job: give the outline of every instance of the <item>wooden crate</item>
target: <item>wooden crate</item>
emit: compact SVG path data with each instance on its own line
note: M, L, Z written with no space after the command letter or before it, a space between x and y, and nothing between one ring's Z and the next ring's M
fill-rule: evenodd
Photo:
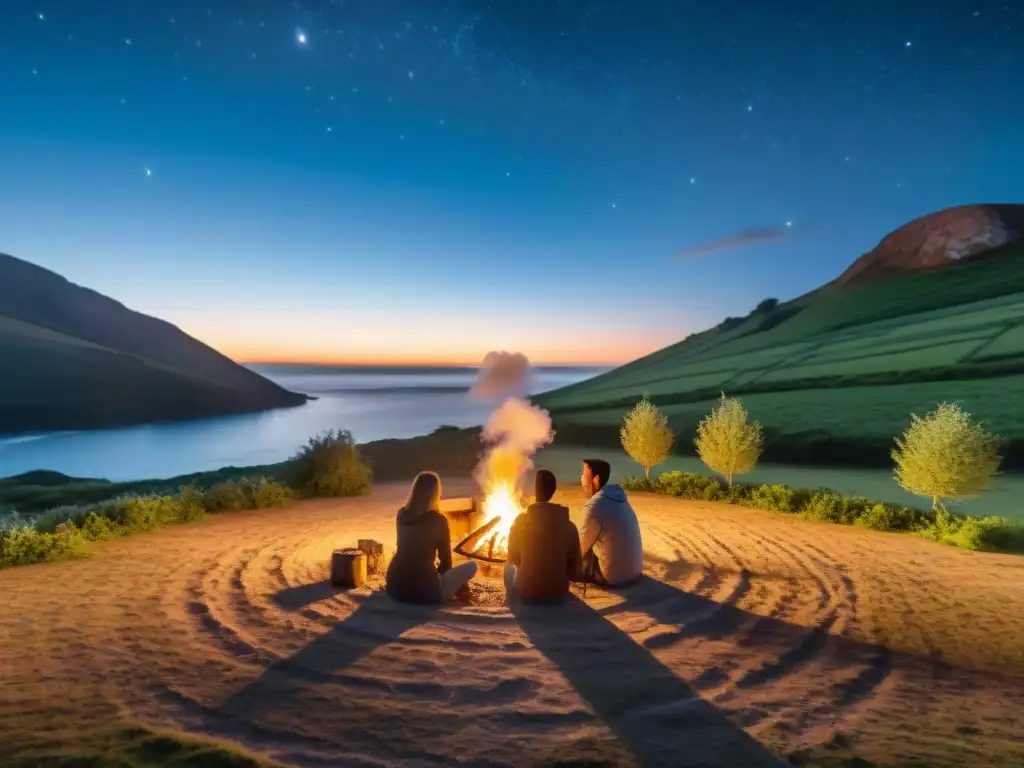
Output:
M331 585L339 587L360 587L367 581L367 554L359 549L350 548L333 551L331 565Z

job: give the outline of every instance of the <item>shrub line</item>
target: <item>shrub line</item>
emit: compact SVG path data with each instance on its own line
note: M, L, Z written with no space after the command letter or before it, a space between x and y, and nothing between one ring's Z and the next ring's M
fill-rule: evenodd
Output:
M92 504L54 508L29 521L15 513L0 522L0 568L52 561L80 555L86 542L108 540L203 519L210 513L255 509L284 508L300 497L335 497L360 495L369 491L372 479L371 471L364 461L349 432L332 430L310 439L288 463L288 485L263 477L247 477L216 483L204 489L191 484L182 486L176 494L126 495Z
M934 512L856 496L844 496L832 490L795 488L779 484L733 484L731 488L724 487L718 480L703 475L678 471L662 473L653 481L641 477L625 477L620 484L628 490L647 491L677 498L726 503L792 515L804 519L865 528L873 530L913 534L932 541L973 551L1024 553L1024 527L1005 518L992 516L976 517L952 512L941 506Z

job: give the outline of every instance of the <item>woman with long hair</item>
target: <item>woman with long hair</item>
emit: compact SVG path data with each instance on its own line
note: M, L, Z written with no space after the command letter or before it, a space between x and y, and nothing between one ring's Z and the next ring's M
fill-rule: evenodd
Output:
M442 492L440 477L434 472L421 472L414 480L407 499L397 515L397 551L388 568L386 579L387 593L393 598L404 602L421 603L439 603L448 601L473 578L477 571L477 563L471 560L453 568L449 525L447 520L439 511Z

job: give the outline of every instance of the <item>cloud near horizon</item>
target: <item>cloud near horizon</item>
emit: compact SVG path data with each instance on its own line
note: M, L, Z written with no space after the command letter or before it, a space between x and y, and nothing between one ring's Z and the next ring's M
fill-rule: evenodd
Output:
M727 251L762 243L788 239L794 236L798 231L792 226L765 226L748 228L729 236L708 242L677 252L674 258L679 259L691 258L717 252Z

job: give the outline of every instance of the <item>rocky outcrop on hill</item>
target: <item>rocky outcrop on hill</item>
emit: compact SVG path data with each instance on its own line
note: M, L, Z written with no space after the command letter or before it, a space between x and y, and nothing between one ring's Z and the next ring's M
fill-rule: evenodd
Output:
M952 207L915 219L889 234L871 251L858 258L835 282L841 285L857 285L901 274L934 270L988 254L1005 245L1024 239L1024 204L976 204Z

